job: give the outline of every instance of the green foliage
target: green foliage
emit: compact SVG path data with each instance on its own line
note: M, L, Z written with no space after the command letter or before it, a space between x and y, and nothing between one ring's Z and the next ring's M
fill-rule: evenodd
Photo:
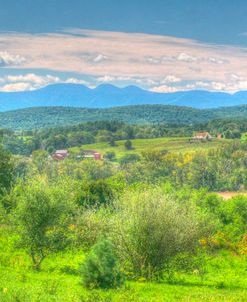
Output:
M115 147L116 145L116 143L113 137L110 137L109 140L109 142L108 142L111 147Z
M209 131L214 135L221 133L235 138L247 130L246 120L215 120L205 124L188 126L163 124L127 125L121 122L107 121L80 124L61 128L32 130L16 132L4 130L0 131L4 146L24 156L11 156L1 148L0 168L0 181L4 180L0 211L0 301L7 301L156 301L198 301L207 300L246 301L246 291L247 217L246 196L237 196L226 201L211 191L242 191L247 189L247 144L238 140L215 139L211 142L199 143L190 143L187 137L168 138L168 136L191 136L194 131ZM52 161L48 153L57 148L67 148L71 146L79 146L69 150L71 156L63 161ZM104 289L89 290L80 286L81 275L77 268L84 260L85 254L95 245L85 262L88 289L99 287ZM76 154L82 154L83 150L96 150L105 155L103 160L76 160ZM116 290L112 289L104 290L122 284L120 266L128 279L126 287ZM135 148L132 152L125 149L125 140L131 140ZM108 146L111 138L118 143L116 147ZM33 272L30 263L38 270L42 263L42 272ZM136 107L135 118L140 119L142 113ZM111 238L107 243L100 238ZM32 158L25 156L33 152ZM227 109L221 109L227 116ZM150 283L149 279L160 281ZM156 112L156 117L164 118ZM183 109L178 114L183 115ZM204 112L206 120L208 113ZM112 160L115 153L116 160Z
M131 163L134 163L140 161L141 157L137 154L127 154L123 156L120 160L120 164L123 165Z
M76 203L82 206L96 206L105 205L111 203L113 199L114 195L113 191L110 185L105 180L101 179L98 180L89 182L83 184L81 191L79 191L76 199Z
M107 152L104 154L104 158L108 160L113 161L115 158L116 157L115 152Z
M84 122L112 121L112 120L124 122L130 124L167 124L174 125L178 124L183 125L206 123L213 120L218 120L220 125L222 126L222 119L233 119L237 123L242 119L246 118L247 105L231 107L226 107L215 109L204 109L202 110L188 107L165 105L138 105L136 106L126 106L103 109L72 108L68 107L50 107L30 108L0 113L0 127L23 130L24 129L38 129L46 127L62 127L70 125L75 125ZM126 127L125 131L128 139L132 139L131 131ZM224 127L218 127L220 133L224 132ZM231 127L234 131L237 128Z
M118 262L116 257L112 243L108 239L104 239L95 244L82 266L81 270L84 286L90 289L97 288L107 289L120 287L123 283L123 276L119 268Z
M228 201L225 205L221 203L219 207L218 208L218 215L223 225L222 231L225 233L227 238L233 241L240 241L243 236L243 235L247 233L247 197L243 196L237 196Z
M134 147L132 147L132 142L129 140L127 140L124 145L125 145L126 150L130 150Z
M84 251L88 251L99 239L105 237L109 234L112 227L110 222L112 218L112 212L110 207L102 207L100 208L87 208L77 212L75 219L75 223L76 227L74 231L75 235L75 239L74 244L77 248L79 247L83 247Z
M31 258L35 269L40 269L40 265L49 253L55 252L64 249L68 242L68 235L69 211L68 209L69 205L65 203L63 194L62 193L44 186L44 184L34 183L24 187L20 197L15 215L15 223L19 231L20 238L19 245L27 250Z
M32 159L34 164L37 168L40 174L42 172L46 166L47 165L48 155L47 151L43 150L37 150L32 153Z
M11 162L11 158L10 154L3 149L1 145L0 146L0 198L7 192L10 190L11 186L13 181L14 175L13 163Z
M157 188L152 189L133 192L131 191L121 197L120 203L115 205L118 209L114 224L116 229L114 229L114 238L119 256L123 261L127 262L135 275L142 276L149 279L160 275L165 269L169 270L173 259L180 253L186 253L190 255L196 252L200 237L209 235L210 225L206 221L204 217L200 215L192 205L188 203L179 203L171 196L166 196Z

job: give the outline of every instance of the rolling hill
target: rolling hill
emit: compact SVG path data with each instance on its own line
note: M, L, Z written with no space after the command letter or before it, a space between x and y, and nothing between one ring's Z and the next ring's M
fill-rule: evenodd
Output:
M187 106L200 109L247 104L247 91L243 91L231 94L221 92L197 91L183 91L171 93L160 93L144 90L135 86L129 86L124 88L120 88L107 84L101 85L92 89L80 84L54 84L38 90L19 92L0 92L0 111L7 111L32 107L58 106L88 108L108 108L118 106L140 105L149 104L157 104L181 106Z
M84 122L106 120L115 120L122 121L126 123L137 124L145 124L152 123L156 124L161 123L187 125L202 123L205 123L213 119L231 118L242 119L247 118L247 105L231 107L226 107L215 109L197 109L193 108L167 105L138 105L136 106L128 106L99 109L64 107L43 107L22 109L6 112L0 112L0 128L19 129L35 129L49 127L73 125Z

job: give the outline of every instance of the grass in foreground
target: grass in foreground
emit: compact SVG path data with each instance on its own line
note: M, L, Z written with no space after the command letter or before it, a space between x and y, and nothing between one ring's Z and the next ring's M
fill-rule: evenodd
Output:
M247 282L246 259L242 256L236 256L226 253L209 258L205 267L206 271L203 279L194 272L177 274L173 283L161 282L146 282L143 280L127 282L125 286L118 290L95 290L91 291L83 288L79 271L79 268L84 259L84 255L83 251L69 251L59 254L51 256L45 260L42 270L38 272L33 271L30 260L23 251L15 249L13 235L5 233L3 228L1 229L0 246L0 302L7 302L17 301L22 302L34 302L39 301L46 302L50 301L63 302L74 302L85 301L89 302L104 301L141 302L184 301L247 301Z

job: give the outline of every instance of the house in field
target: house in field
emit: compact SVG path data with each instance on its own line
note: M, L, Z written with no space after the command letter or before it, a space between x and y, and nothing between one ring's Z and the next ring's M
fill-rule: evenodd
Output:
M197 133L193 136L192 141L208 141L212 139L212 136L208 133L210 132L199 132Z
M58 150L52 155L52 159L55 160L63 160L69 156L69 154L68 150Z
M82 150L83 158L88 159L86 158L91 159L89 158L96 160L101 160L102 158L101 154L99 152L92 150Z

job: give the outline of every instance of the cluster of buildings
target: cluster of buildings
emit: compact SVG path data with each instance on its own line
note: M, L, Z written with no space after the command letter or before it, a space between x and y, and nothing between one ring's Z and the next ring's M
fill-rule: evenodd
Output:
M81 155L77 155L76 158L79 159L83 159L90 158L96 160L101 160L102 158L101 154L99 152L92 150L83 150L81 153ZM52 156L52 159L58 161L66 159L70 155L68 150L56 150Z
M210 141L214 138L213 137L209 132L199 132L195 134L190 141L191 142L206 141ZM223 136L220 132L217 136L217 139L222 139L223 137Z

